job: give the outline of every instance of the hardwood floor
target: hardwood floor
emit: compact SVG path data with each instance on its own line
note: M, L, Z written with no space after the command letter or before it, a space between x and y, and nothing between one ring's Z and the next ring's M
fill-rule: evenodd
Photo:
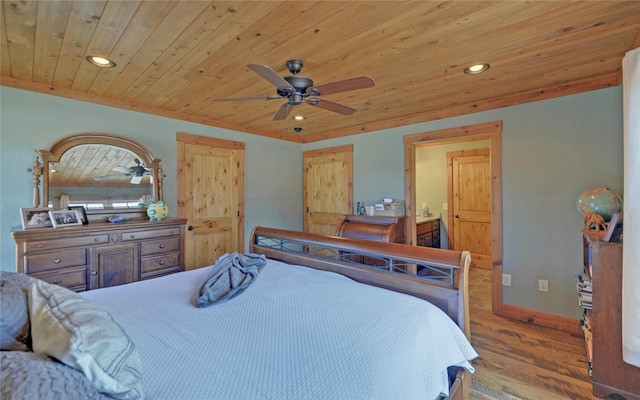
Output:
M498 316L491 313L491 272L480 268L470 268L470 310L472 343L480 357L472 362L476 369L471 378L480 386L503 392L506 396L497 397L472 395L471 399L511 398L537 400L569 399L576 400L600 399L592 395L592 388L588 373L583 337Z

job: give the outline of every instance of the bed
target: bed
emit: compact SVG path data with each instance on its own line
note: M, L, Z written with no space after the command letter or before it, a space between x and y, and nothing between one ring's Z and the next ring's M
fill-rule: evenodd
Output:
M104 393L116 398L179 399L456 399L467 398L472 361L477 355L468 341L469 326L466 290L469 253L327 236L257 226L252 233L250 254L266 259L266 264L242 292L227 300L202 308L195 307L198 291L216 266L187 271L159 278L77 294L43 282L30 283L28 299L33 351L2 351L3 399L22 398L40 389L40 398L109 398ZM77 305L82 309L72 322L66 304ZM87 329L82 334L68 333L76 329ZM67 340L71 345L62 347L59 340Z

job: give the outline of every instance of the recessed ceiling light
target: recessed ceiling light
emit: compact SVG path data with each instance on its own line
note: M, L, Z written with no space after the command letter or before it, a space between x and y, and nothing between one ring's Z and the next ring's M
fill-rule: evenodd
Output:
M112 68L116 66L116 63L108 59L102 57L94 56L88 56L84 59L90 63L100 67L107 68Z
M305 117L301 115L295 115L292 119L296 121L301 121L305 119Z
M476 64L469 67L465 68L464 73L467 74L473 75L474 74L478 74L486 71L490 68L490 64Z

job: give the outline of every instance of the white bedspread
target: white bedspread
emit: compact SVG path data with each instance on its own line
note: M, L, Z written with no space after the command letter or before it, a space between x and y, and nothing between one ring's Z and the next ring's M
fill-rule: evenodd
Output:
M149 400L248 399L433 399L448 391L447 366L456 365L472 369L468 361L478 356L459 329L438 307L416 298L361 284L339 275L270 260L255 282L241 295L227 302L202 309L194 307L194 298L209 269L205 268L132 284L85 292L83 296L107 310L132 338L140 354L145 392Z

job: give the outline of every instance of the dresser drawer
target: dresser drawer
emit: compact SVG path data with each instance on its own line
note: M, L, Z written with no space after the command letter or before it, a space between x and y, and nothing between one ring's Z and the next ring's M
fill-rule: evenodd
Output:
M172 253L159 256L151 257L147 257L141 260L141 275L147 274L155 272L169 269L173 269L178 270L180 267L180 252L176 252Z
M181 230L178 226L174 228L169 228L156 230L140 231L129 231L123 232L122 237L122 241L127 241L158 238L172 236L178 236L181 234Z
M416 225L416 229L417 235L419 235L423 234L432 230L432 222L424 222Z
M35 241L26 243L26 251L47 250L56 250L60 248L69 247L86 246L96 244L109 243L109 237L106 233L101 235L83 236L70 238Z
M75 249L61 250L51 253L31 255L27 256L25 262L26 265L25 272L29 274L39 272L49 271L74 266L85 266L87 263L87 254L86 249L82 248L83 249Z
M180 238L169 238L165 239L142 242L141 245L141 254L142 256L172 252L180 250Z
M40 279L52 284L56 284L67 288L81 290L86 290L87 280L86 267L81 267L77 268L68 268L53 272L45 273L32 274L33 277Z

